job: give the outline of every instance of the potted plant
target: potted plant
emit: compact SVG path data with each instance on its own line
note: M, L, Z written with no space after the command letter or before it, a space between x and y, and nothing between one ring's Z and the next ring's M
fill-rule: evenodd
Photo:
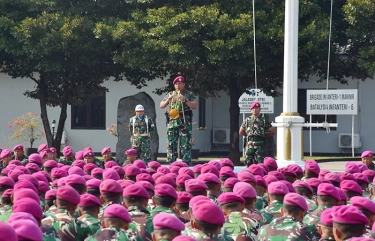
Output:
M111 135L113 135L117 137L119 136L118 131L117 124L112 124L111 126L106 128L107 130L108 131L109 131Z
M12 120L9 125L11 136L7 137L9 141L17 143L29 142L30 146L29 148L26 148L26 155L29 155L33 153L37 153L37 148L33 148L34 142L44 137L45 133L41 129L42 124L39 116L32 112L27 112L27 113Z

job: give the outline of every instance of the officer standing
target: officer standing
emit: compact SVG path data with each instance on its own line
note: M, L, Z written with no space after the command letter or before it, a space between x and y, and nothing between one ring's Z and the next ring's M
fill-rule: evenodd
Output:
M246 151L245 149L246 155L245 163L248 167L252 164L263 163L264 156L265 150L265 137L274 135L275 131L268 120L263 116L260 115L261 106L259 102L253 102L250 107L252 114L251 116L245 119L240 128L239 134L246 137Z
M142 160L147 164L151 159L150 132L154 130L155 126L153 120L144 114L144 107L141 105L137 105L135 108L136 115L130 118L129 125L129 129L132 134L131 138L131 142L132 148L136 149L138 154L138 158Z
M175 91L168 93L160 104L160 108L166 108L169 104L169 109L166 113L167 119L167 161L171 163L175 161L178 156L177 153L178 151L177 146L178 140L180 137L180 149L182 153L182 160L190 165L191 161L191 151L192 129L192 109L197 109L197 104L195 100L195 97L192 92L185 89L185 80L183 76L177 76L173 81Z

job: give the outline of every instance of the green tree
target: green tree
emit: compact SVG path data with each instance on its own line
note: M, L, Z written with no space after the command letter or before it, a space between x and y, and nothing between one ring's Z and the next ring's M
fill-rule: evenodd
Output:
M41 116L49 146L55 146L59 151L63 129L67 115L67 105L77 103L79 94L84 91L96 91L104 81L112 78L116 81L127 79L131 83L140 87L144 84L146 80L156 78L149 70L130 67L117 63L113 59L113 55L119 44L113 41L102 41L95 36L94 31L97 24L117 22L121 19L127 19L133 6L125 2L112 0L104 1L80 1L70 2L55 0L46 1L42 0L29 1L23 0L19 1L3 0L0 3L0 59L2 63L1 72L8 74L14 78L22 77L31 79L36 85L35 90L28 90L24 93L29 97L40 100ZM56 133L54 141L51 131L50 124L48 119L47 106L60 106L61 110Z
M105 34L103 30L99 37L108 38L112 37L116 40L125 40L116 54L116 60L126 65L159 68L159 73L171 77L166 78L167 86L156 91L161 94L171 88L171 79L179 73L185 76L191 89L197 94L205 96L217 96L220 91L224 90L230 97L230 129L231 143L229 157L238 164L240 159L238 129L240 124L238 101L241 94L248 88L254 88L253 14L251 2L243 0L235 1L201 1L150 1L146 10L142 9L133 12L132 18L121 22L116 26L107 26ZM258 86L274 96L278 91L272 91L282 86L283 69L284 3L279 1L263 0L255 3L256 32L257 72ZM323 80L326 76L330 5L328 1L318 0L314 1L300 0L299 48L299 75L301 79L307 81L310 75L317 74ZM344 81L343 77L351 75L355 67L349 67L351 62L342 59L336 50L347 43L346 29L347 25L343 17L342 7L345 1L335 1L334 9L333 42L331 61L331 76L340 81Z

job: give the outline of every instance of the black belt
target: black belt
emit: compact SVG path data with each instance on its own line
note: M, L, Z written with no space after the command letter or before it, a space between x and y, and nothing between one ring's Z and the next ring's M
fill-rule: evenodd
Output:
M248 139L246 140L251 141L264 141L265 139L265 137L261 136L248 136Z

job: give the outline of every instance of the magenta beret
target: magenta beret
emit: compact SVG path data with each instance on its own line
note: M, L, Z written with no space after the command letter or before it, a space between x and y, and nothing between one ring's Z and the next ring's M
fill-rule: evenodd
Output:
M350 199L350 201L351 205L359 209L363 209L367 210L374 215L375 213L375 203L371 200L365 197L357 196L355 196Z
M177 193L175 189L170 185L169 184L161 183L162 184L157 184L155 187L155 195L158 196L166 196L171 197L175 199L177 199Z
M303 174L303 170L299 165L295 164L292 164L288 166L288 168L295 172L297 175Z
M102 168L96 167L95 168L91 170L91 175L94 176L98 175L102 175L104 171Z
M56 195L58 199L64 200L74 205L78 205L80 202L80 196L78 192L73 188L69 186L63 186L58 188L57 193Z
M201 172L202 164L198 164L193 167L193 172L196 173L200 173Z
M206 184L204 182L197 179L190 179L185 182L185 187L187 192L192 192L203 191L208 190L208 188Z
M363 174L369 179L373 179L375 176L375 171L371 170L365 170L361 173Z
M222 167L224 166L228 166L234 168L234 165L232 161L228 158L222 158L220 161L220 163Z
M231 178L227 178L224 183L224 187L227 188L233 188L236 183L240 182L240 180L239 179L234 177L229 177Z
M15 231L19 240L26 240L39 241L43 241L43 234L39 226L32 221L28 220L20 220L20 222L12 222L11 225Z
M13 151L18 150L23 150L24 148L25 147L21 144L16 144L18 145L14 146Z
M105 218L108 217L112 217L119 218L129 223L132 222L131 216L129 214L126 208L119 204L113 204L104 209L104 213L103 217Z
M125 153L125 155L136 155L137 154L137 150L135 149L128 149Z
M40 205L40 203L30 198L22 198L24 199L17 200L13 205L12 209L14 213L19 212L24 212L29 213L34 217L37 219L42 219L43 217L43 211Z
M280 182L286 185L290 193L295 193L296 191L292 184L289 182L285 180L281 180L278 182Z
M269 184L267 189L269 194L278 195L285 195L290 192L289 191L288 187L284 184L278 181L279 182L273 182Z
M268 185L264 179L263 177L257 175L255 176L256 182L256 184L257 186L261 186L267 188L268 186ZM277 179L276 181L278 181Z
M306 170L316 174L319 175L320 171L320 167L319 167L318 163L314 162L316 161L310 160L312 161L306 161L305 164L305 168Z
M100 185L100 193L106 195L104 194L118 193L122 193L123 191L123 190L119 183L112 179L107 179L103 181L102 182Z
M151 183L154 183L154 180L150 174L144 173L142 173L136 176L136 180L137 182L140 181L147 181Z
M48 145L46 144L43 144L39 145L39 146L37 150L37 152L40 152L45 150L48 149Z
M125 175L125 171L121 166L115 165L117 166L113 166L112 169L116 171L120 177L123 177Z
M222 167L219 161L220 160L211 160L207 163L214 166L219 170L221 170ZM232 167L231 169L233 169Z
M73 163L72 166L76 166L82 168L86 165L85 161L80 159L76 159Z
M61 177L63 178L58 179L57 184L58 187L61 187L66 185L65 181L66 177Z
M219 172L220 177L223 176L232 177L236 177L235 173L233 171L230 167L224 166L226 167L221 168Z
M48 176L48 174L42 171L38 171L40 172L36 172L32 174L38 181L42 181L47 183L47 184L51 181L49 180L48 180L45 174L47 174Z
M221 225L225 223L225 219L223 211L214 203L210 201L202 201L198 202L192 207L192 211L193 215L197 220L206 222L212 224Z
M137 167L133 165L131 165L127 167L125 171L125 175L128 176L135 176L141 173L140 169Z
M71 175L65 178L65 183L68 185L74 185L76 184L80 185L84 185L86 184L86 180L81 176L76 174L71 174Z
M11 160L9 163L9 164L19 166L23 166L22 162L18 160Z
M239 182L234 185L233 192L234 193L239 196L243 198L254 198L257 196L256 191L250 184L243 182Z
M232 192L225 192L227 193L222 193L218 198L218 203L219 201L220 205L223 205L228 203L237 202L245 203L245 200L240 196Z
M368 157L372 157L373 156L373 152L369 150L366 150L368 151L364 151L361 155L361 158Z
M313 191L310 185L307 183L303 181L298 180L294 182L293 185L296 189L296 187L301 187L306 188L312 195L313 193Z
M317 187L324 182L322 182L322 181L317 178L310 178L305 181L312 187Z
M145 163L144 164L143 160L138 159L134 161L133 165L139 168L140 169L146 169L147 167Z
M88 151L84 151L83 155L84 159L86 157L94 157L94 152L91 150L86 150Z
M104 163L104 168L106 169L111 168L115 166L119 166L118 165L115 161L111 160L107 161Z
M280 173L281 173L285 176L289 176L295 178L297 177L297 175L294 171L287 167L280 169Z
M278 180L275 176L269 175L265 175L263 178L267 185L267 187L270 183L274 182L277 182Z
M150 182L146 181L141 181L137 182L137 184L142 186L147 190L154 191L155 189L154 187Z
M48 191L49 189L50 191L50 189L49 185L45 182L41 181L38 181L39 185L38 186L38 191L44 193Z
M158 162L156 161L152 161L148 163L148 167L151 168L156 169L160 167L162 165Z
M117 171L113 169L109 168L111 169L105 169L102 175L103 175L103 179L111 179L116 181L121 179L120 178L120 177Z
M369 170L366 164L362 163L358 163L357 165L359 168L360 172L362 172L366 170Z
M320 218L320 223L326 226L332 227L333 225L332 208L328 208L326 209L321 213Z
M169 229L177 231L181 231L185 230L185 226L183 222L178 219L175 215L166 213L159 213L154 216L153 221L152 219L154 229Z
M155 180L155 184L168 184L175 188L176 187L177 187L176 183L173 178L172 178L168 176L164 175L160 177L159 177Z
M82 177L86 175L86 174L83 170L83 169L77 166L73 166L68 170L68 174L70 175L74 174L77 175L82 176Z
M336 189L339 195L340 199L340 201L346 201L347 199L347 197L344 191L337 187L336 188Z
M18 239L15 231L9 224L2 222L0 222L0 233L3 235L0 235L0 241L18 241Z
M171 241L195 241L197 240L191 237L192 236L184 235L180 235L176 237Z
M36 186L32 183L26 180L23 180L16 182L13 188L15 192L22 189L29 189L35 192L36 193L38 193Z
M344 180L340 183L340 187L345 193L345 191L349 191L354 192L358 194L362 195L363 191L361 187L355 181L349 180Z
M263 163L258 163L258 167L259 165L263 170L265 175L268 174L269 170L268 166L267 166Z
M178 174L186 174L192 177L193 178L194 178L194 174L193 170L188 167L182 167L184 168L180 168L178 172Z
M107 152L111 152L111 148L110 147L106 147L102 149L101 154L103 155Z
M24 174L24 172L18 169L15 169L13 170L8 173L8 177L9 177L14 180L16 181L20 175Z
M55 153L57 152L57 149L55 147L54 147L47 148L50 150L50 152Z
M340 176L334 173L328 173L323 177L326 179L330 181L333 181L339 183L341 182L341 178L339 177Z
M167 167L161 166L157 169L158 174L159 173L167 174L171 172Z
M287 205L297 206L298 207L305 211L309 210L308 209L308 206L306 201L305 198L300 195L296 193L289 193L285 195L283 203Z
M95 196L91 194L82 194L80 197L80 204L79 202L78 206L85 207L92 206L101 207L102 205L98 198Z
M57 193L57 189L50 189L52 190L48 190L45 194L45 199L56 199Z
M355 178L357 182L362 182L368 184L370 183L368 179L364 174L360 173L354 173L353 175Z
M2 197L11 197L9 196L13 195L13 189L7 189L2 193Z
M248 170L254 175L258 175L263 177L264 176L264 172L262 168L262 167L259 166L255 164L253 164L249 166Z
M0 155L0 159L2 159L12 154L12 153L9 149L6 149L2 150Z
M136 184L132 185L130 185L125 188L123 192L123 197L138 197L146 199L148 199L150 198L148 193L146 189L143 186Z
M0 186L8 186L13 188L15 184L15 182L13 181L14 180L8 177L2 176L0 178Z
M34 153L30 155L28 159L29 162L31 163L42 164L43 162L41 155L37 154L38 153Z
M250 106L250 110L255 109L253 108L257 107L261 108L261 104L259 102L255 101L253 102L252 102Z
M337 200L340 200L340 196L338 192L337 191L336 187L331 184L325 183L323 183L319 185L317 191L317 195L326 196L330 196Z
M63 148L63 156L66 157L67 157L73 153L73 151L71 147L69 146L67 146Z
M86 182L86 186L88 189L99 188L101 183L101 180L94 178L95 179L91 179L87 181Z
M212 173L218 176L218 177L220 176L220 172L215 166L208 164L203 164L201 168L201 174L208 173ZM227 167L227 168L231 169L228 167ZM225 167L224 170L226 170Z
M360 171L359 168L356 163L352 162L347 162L345 165L345 171L352 174L357 173L361 172Z
M273 176L279 180L285 180L285 176L281 173L278 171L270 171L268 174L268 176Z
M179 192L178 194L177 203L189 203L190 201L193 197L190 193L186 192Z
M53 168L51 172L51 176L54 178L60 178L68 176L68 173L62 169L60 168Z
M40 201L39 197L37 193L30 189L25 188L17 191L14 190L13 197L13 202L15 202L25 198L30 198L34 200L39 203Z
M221 184L221 181L220 180L215 174L211 173L206 173L199 175L197 179L198 180L203 181L205 183L212 183Z
M176 84L178 82L183 82L184 84L185 80L183 76L178 76L173 80L173 84Z
M197 203L201 201L207 201L211 202L211 201L207 196L199 195L198 196L194 196L189 202L189 207L192 207Z
M347 206L343 205L344 206L334 206L332 209L333 222L347 224L359 224L368 225L368 218L360 211L356 208L351 206Z
M238 174L238 179L242 182L251 182L256 183L256 179L253 174L246 170L247 171L243 170L245 171L240 171Z
M40 171L40 167L35 163L29 163L24 166L28 169L29 169L33 170L37 172Z
M181 174L177 176L176 181L176 185L179 186L185 186L185 182L188 180L193 179L190 175L186 174Z

